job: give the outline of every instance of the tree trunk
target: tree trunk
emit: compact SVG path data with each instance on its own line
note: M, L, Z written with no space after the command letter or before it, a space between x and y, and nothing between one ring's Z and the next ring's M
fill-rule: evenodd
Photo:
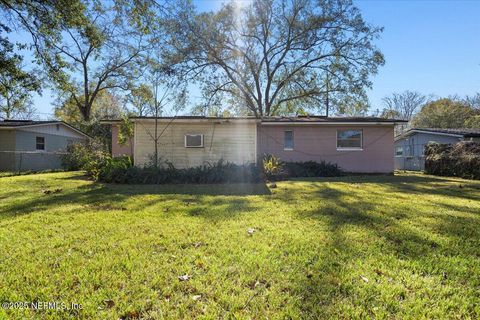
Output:
M154 164L155 168L158 168L158 110L156 110L155 115L155 129L154 137L155 137L154 141L155 145L154 154L155 159L154 160Z

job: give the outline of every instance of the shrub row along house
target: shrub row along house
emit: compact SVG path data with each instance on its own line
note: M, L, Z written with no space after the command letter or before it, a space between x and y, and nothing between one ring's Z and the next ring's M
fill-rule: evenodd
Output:
M65 153L67 145L71 143L85 143L89 137L84 133L66 123L59 121L41 121L19 120L5 120L0 122L0 171L23 171L32 170L37 171L49 169L58 169L62 168L60 156Z
M261 119L246 117L225 118L220 117L186 116L153 118L149 117L137 117L131 118L134 125L134 135L130 142L124 145L119 145L118 136L120 120L107 120L102 123L112 125L112 156L131 155L136 166L144 166L152 163L152 157L155 153L155 139L157 141L159 161L171 163L177 168L185 168L198 166L222 160L238 164L257 163L267 154L276 156L285 161L297 162L302 161L324 161L336 164L346 172L379 173L392 173L394 169L394 125L402 121L371 117L337 117L333 118L320 116L278 117L268 117Z
M413 128L396 137L395 138L395 169L404 170L424 170L425 166L425 147L428 143L453 144L462 141L480 141L480 129L453 129L431 128Z

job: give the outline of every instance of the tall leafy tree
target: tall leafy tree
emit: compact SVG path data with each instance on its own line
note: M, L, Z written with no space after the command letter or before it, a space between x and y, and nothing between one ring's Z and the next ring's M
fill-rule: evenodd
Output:
M31 103L31 96L33 92L41 93L40 79L29 72L23 70L23 58L15 50L15 44L11 43L5 35L11 31L10 28L0 23L0 118L7 119L27 119L32 118L34 109Z
M152 106L154 102L153 92L150 86L144 83L142 83L130 89L130 93L127 95L126 100L133 108L134 114L141 117L151 115L152 111Z
M316 110L323 108L326 93L361 91L371 85L369 78L384 62L383 56L375 46L374 41L380 34L381 28L371 26L364 21L359 11L350 0L331 1L327 0L312 1L308 0L260 0L249 3L236 1L225 4L219 11L199 14L187 4L171 22L170 29L172 35L166 55L168 64L187 80L197 81L203 89L206 104L217 95L223 95L242 107L246 107L250 113L258 117L279 114L288 105L300 110Z
M104 146L105 149L109 149L111 145L111 127L100 124L100 120L105 119L120 119L126 112L122 99L113 93L107 90L102 90L98 95L93 104L91 110L90 121L86 122L83 117L74 100L71 96L67 94L57 102L54 110L54 114L57 119L72 124L96 139L100 143Z
M425 104L412 120L412 127L453 128L464 128L467 120L475 115L475 110L470 106L461 101L455 100L448 98L444 98Z
M140 54L144 48L142 38L144 34L149 32L149 25L147 21L151 16L152 7L154 3L150 1L124 0L116 0L105 2L90 0L57 1L47 0L43 1L37 0L30 1L18 0L0 0L7 11L17 18L23 27L31 33L38 60L42 65L52 83L62 94L69 94L86 122L90 120L92 107L100 92L107 90L128 89L128 80L135 74L131 69L135 64L135 60ZM41 15L46 11L45 17Z
M479 115L477 111L477 115L475 115L469 118L465 121L464 126L465 128L480 129L480 113Z
M47 34L58 34L61 29L61 24L65 24L79 26L86 24L87 20L85 16L85 7L81 0L0 0L0 13L2 20L7 22L11 26L19 27L22 26L25 30L31 34L34 47L39 44L39 35L42 33ZM0 65L4 64L1 56L0 58Z
M337 110L337 114L344 116L365 116L367 112L370 107L369 101L366 95L353 95L348 94L344 95L338 95L336 102Z
M105 90L128 89L128 82L132 75L131 67L142 50L141 35L128 26L129 21L116 9L94 3L88 7L86 15L88 19L88 23L80 27L63 26L63 36L60 40L54 36L40 34L39 54L48 73L58 89L62 92L66 92L73 98L85 121L90 120L92 106L99 93Z
M54 114L57 119L61 120L87 130L89 125L97 123L103 119L119 119L125 112L125 108L120 97L107 90L105 90L100 92L92 107L90 120L88 123L84 121L83 117L74 100L71 95L65 95L64 99L59 99L56 104L54 111Z

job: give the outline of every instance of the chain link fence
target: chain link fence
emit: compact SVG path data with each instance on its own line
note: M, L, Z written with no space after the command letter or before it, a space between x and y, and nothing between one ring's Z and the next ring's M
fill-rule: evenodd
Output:
M395 170L404 170L423 171L425 168L425 157L424 153L426 144L414 144L410 143L399 146L395 146Z
M66 154L65 152L55 152L21 151L0 151L0 171L38 171L54 169L62 169L61 159L61 155Z

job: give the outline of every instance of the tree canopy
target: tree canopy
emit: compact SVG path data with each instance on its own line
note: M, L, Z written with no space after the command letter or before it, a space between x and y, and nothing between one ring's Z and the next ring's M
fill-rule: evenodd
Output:
M2 8L26 30L32 35L37 61L41 64L49 79L61 95L67 93L72 99L86 122L90 119L92 107L101 90L128 89L129 79L136 74L132 69L135 65L135 60L146 45L142 40L142 36L149 32L151 12L154 1L116 0L109 2L82 0L39 1L1 0Z
M412 127L419 127L444 128L463 128L469 126L467 121L479 113L469 105L462 101L449 98L442 98L428 103L423 106L418 114L416 114L412 121Z
M199 83L204 94L204 104L209 105L226 99L242 107L246 107L249 113L259 117L277 114L290 108L285 108L290 102L294 110L318 110L324 107L325 95L337 93L360 93L371 84L368 76L375 74L384 61L383 56L374 44L382 29L367 24L356 7L348 0L333 1L325 0L316 1L302 0L258 0L251 3L239 2L228 2L218 12L198 13L187 2L170 22L169 29L171 39L164 55L167 65L184 79Z
M31 118L33 109L31 102L31 94L34 92L41 93L41 82L39 78L31 73L24 70L23 65L23 57L16 52L15 47L21 47L21 45L12 43L3 35L10 33L11 29L5 25L0 24L0 118L7 119Z

